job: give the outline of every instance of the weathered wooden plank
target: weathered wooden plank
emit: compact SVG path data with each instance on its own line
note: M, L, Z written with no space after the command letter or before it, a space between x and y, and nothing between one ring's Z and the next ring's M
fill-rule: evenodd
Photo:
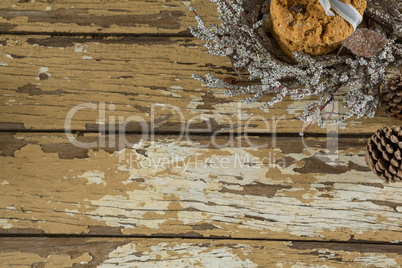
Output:
M78 148L68 142L64 134L1 133L0 138L0 192L0 233L94 234L157 235L177 237L221 237L318 240L402 242L401 211L402 183L384 185L366 166L364 158L364 140L351 139L295 138L283 138L245 137L239 138L194 136L177 140L177 136L158 136L151 140L145 140L139 135L125 137L88 135L79 135L76 140L86 144L95 142L90 149Z
M22 129L35 130L61 130L65 128L66 117L72 116L71 129L97 131L100 125L113 132L116 124L124 127L125 121L131 121L125 128L130 131L141 131L146 128L162 133L186 130L212 133L229 129L240 131L266 133L299 133L306 127L298 118L301 114L307 102L295 102L288 99L279 104L268 112L259 109L267 99L255 104L243 104L239 102L243 97L230 98L225 95L223 90L213 90L204 87L191 77L192 73L204 74L211 72L222 77L232 75L229 61L224 58L205 55L199 40L190 38L116 37L105 38L46 36L13 36L5 35L0 37L0 70L2 78L0 82L0 129L13 131ZM395 124L380 111L374 119L349 120L348 125L334 126L331 130L337 130L341 133L371 133L384 124ZM314 125L309 131L323 133L327 131ZM84 109L78 109L81 104L92 105ZM137 121L143 121L144 127ZM338 109L342 109L341 102Z
M190 1L168 0L158 0L154 1L140 0L133 1L127 0L104 1L100 0L95 0L88 2L84 2L76 0L54 1L32 1L9 0L0 2L0 32L11 32L15 33L34 32L81 33L88 33L97 34L101 33L150 34L188 34L189 25L195 25L194 14L189 11L190 4L195 6L204 14L207 22L215 22L216 18L216 5L208 1L194 0Z
M330 243L255 241L234 240L160 239L66 238L0 238L0 266L5 267L112 267L253 267L316 267L319 263L320 267L399 267L402 263L402 247L394 245L340 244Z

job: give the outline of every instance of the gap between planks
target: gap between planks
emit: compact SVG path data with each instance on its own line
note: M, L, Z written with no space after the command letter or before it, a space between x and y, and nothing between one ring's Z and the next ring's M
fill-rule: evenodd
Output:
M149 236L143 235L119 235L107 234L103 235L99 234L49 234L27 233L0 233L0 239L3 238L111 238L122 239L126 238L133 239L166 239L168 240L183 239L191 241L194 240L211 240L218 241L222 240L241 241L248 241L271 242L288 242L307 243L330 244L338 244L340 245L345 244L368 245L390 245L400 247L402 251L402 243L396 243L381 241L352 240L346 241L341 241L331 240L329 241L317 240L281 239L255 238L240 237L214 236L207 237L203 236L187 236L153 235Z
M41 36L46 35L64 37L62 36L71 37L134 37L138 38L143 37L166 38L193 38L193 36L188 29L188 31L177 33L139 33L141 34L133 33L101 33L79 32L70 32L72 33L64 32L47 32L25 31L14 31L8 32L0 31L0 35L10 35L21 36L32 35Z
M277 138L299 138L301 137L299 133L289 132L263 133L265 132L250 132L252 133L244 132L237 133L217 132L185 132L185 133L178 131L177 132L171 131L167 132L153 131L153 135L179 136L182 134L191 136L192 137L207 137L211 136L222 137L233 137L235 138L247 136L254 137ZM303 135L304 138L327 138L350 139L368 139L374 134L370 132L363 133L310 133L308 132ZM0 133L21 133L32 134L36 133L51 134L64 134L66 133L64 129L58 129L54 130L50 129L36 129L10 128L2 129L2 123L0 123ZM94 134L107 135L143 135L143 132L137 131L129 131L119 132L88 130L71 130L72 135Z

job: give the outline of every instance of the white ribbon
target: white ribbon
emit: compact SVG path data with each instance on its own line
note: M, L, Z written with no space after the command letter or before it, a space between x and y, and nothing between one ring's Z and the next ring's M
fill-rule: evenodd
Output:
M354 27L354 31L359 25L363 19L362 15L352 6L348 4L344 3L339 0L319 0L320 3L324 9L327 15L331 16L335 16L335 14L330 10L331 8Z

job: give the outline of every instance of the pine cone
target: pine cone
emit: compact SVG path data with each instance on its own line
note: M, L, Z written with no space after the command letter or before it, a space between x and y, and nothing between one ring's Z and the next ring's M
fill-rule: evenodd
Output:
M370 169L377 175L386 182L395 182L402 181L402 128L394 126L390 128L384 126L373 135L368 142L366 148L366 161Z
M402 74L397 74L388 80L382 91L380 98L381 98L381 104L386 110L387 115L392 118L402 120Z

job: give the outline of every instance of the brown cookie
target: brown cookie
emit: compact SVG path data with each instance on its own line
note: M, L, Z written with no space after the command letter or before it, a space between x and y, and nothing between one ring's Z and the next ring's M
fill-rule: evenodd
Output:
M270 24L272 29L272 33L281 47L289 56L293 57L292 52L297 51L301 51L311 55L320 55L329 53L339 47L339 42L347 38L354 31L353 26L337 14L334 16L328 16L319 2L319 0L272 0L270 10ZM362 16L367 5L366 0L340 0L343 2L352 5L357 9Z

